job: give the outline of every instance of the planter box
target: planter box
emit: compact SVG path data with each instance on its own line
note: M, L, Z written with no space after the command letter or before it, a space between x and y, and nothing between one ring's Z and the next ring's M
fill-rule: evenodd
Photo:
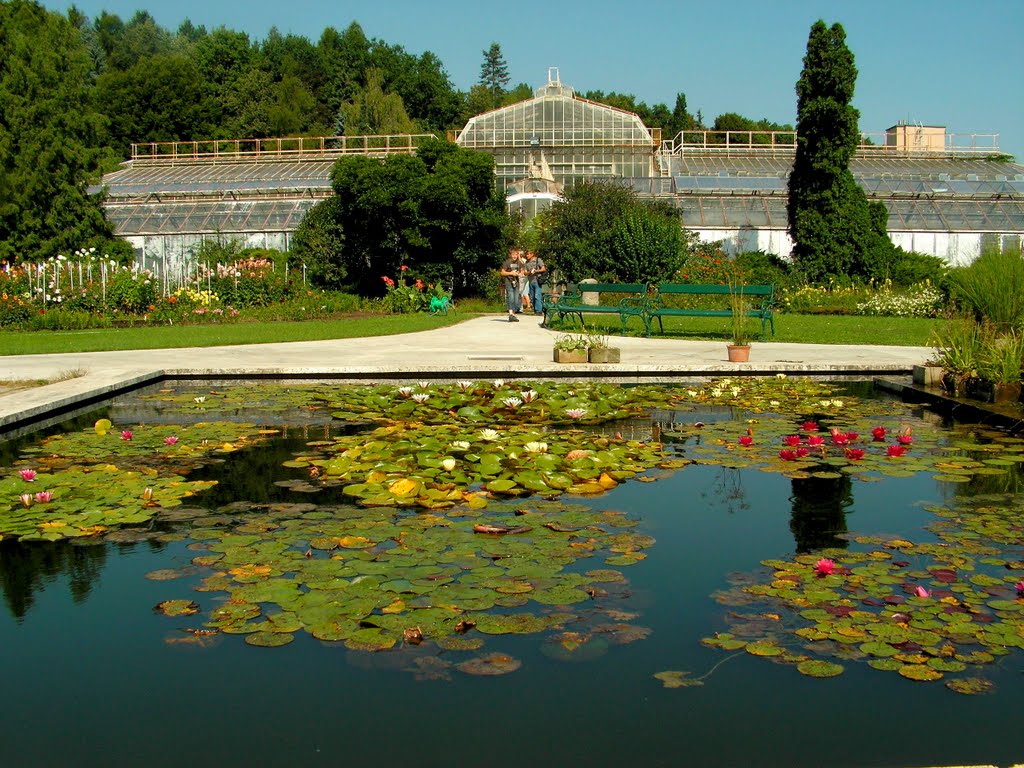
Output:
M942 386L943 370L940 366L913 366L913 383L920 386L933 387L938 387Z
M591 348L589 351L589 363L619 363L621 357L620 348L614 348L606 347L604 348Z
M588 363L588 353L586 349L572 350L567 350L555 349L553 352L553 360L557 363Z

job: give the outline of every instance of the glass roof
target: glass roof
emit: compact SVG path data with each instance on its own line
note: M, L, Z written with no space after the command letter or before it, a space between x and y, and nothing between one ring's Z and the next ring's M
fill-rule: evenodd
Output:
M105 209L106 215L118 235L198 234L205 233L294 231L305 214L317 201L307 198L300 200L191 202L108 205Z

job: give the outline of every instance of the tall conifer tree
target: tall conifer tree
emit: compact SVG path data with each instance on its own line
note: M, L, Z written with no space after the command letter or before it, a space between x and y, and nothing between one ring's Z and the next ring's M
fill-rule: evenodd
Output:
M493 41L488 50L483 51L484 60L481 67L480 78L480 84L484 86L491 95L493 108L499 106L506 87L510 81L507 65L502 54L500 45Z

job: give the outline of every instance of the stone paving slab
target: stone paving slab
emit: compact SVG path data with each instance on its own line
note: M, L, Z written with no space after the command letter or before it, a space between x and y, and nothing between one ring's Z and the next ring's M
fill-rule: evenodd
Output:
M446 328L394 336L237 346L9 356L0 356L0 380L34 380L60 377L70 371L83 371L82 376L39 387L0 393L0 429L35 419L54 410L66 410L163 377L178 378L280 377L361 381L387 379L504 377L509 378L571 378L598 377L617 382L659 382L720 375L792 374L841 376L890 374L905 375L933 354L929 347L822 345L765 342L753 344L750 364L728 363L724 342L612 337L611 342L621 349L621 364L562 365L552 362L552 344L560 334L540 326L539 318L523 316L518 324L494 315L477 317Z

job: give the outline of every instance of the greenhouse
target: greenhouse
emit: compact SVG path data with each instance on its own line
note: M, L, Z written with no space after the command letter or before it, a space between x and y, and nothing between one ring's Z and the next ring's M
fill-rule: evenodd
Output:
M683 224L707 241L721 241L727 253L760 250L787 257L792 248L786 220L787 181L794 158L795 133L689 131L663 141L659 127L646 127L636 114L581 98L561 82L557 68L549 68L547 83L529 99L478 115L449 137L464 147L488 153L494 158L497 187L506 195L510 210L529 218L556 203L567 185L594 180L627 186L642 197L669 200L679 208ZM302 217L318 201L333 194L329 174L337 158L353 154L376 156L414 152L423 135L134 144L132 159L104 178L106 212L116 231L133 245L142 263L177 269L193 259L199 243L212 238L235 241L245 246L287 250ZM999 153L997 134L948 134L944 128L895 125L879 137L865 138L850 168L869 198L887 205L890 238L902 248L938 256L953 264L970 263L985 247L1020 248L1024 229L1024 166Z

